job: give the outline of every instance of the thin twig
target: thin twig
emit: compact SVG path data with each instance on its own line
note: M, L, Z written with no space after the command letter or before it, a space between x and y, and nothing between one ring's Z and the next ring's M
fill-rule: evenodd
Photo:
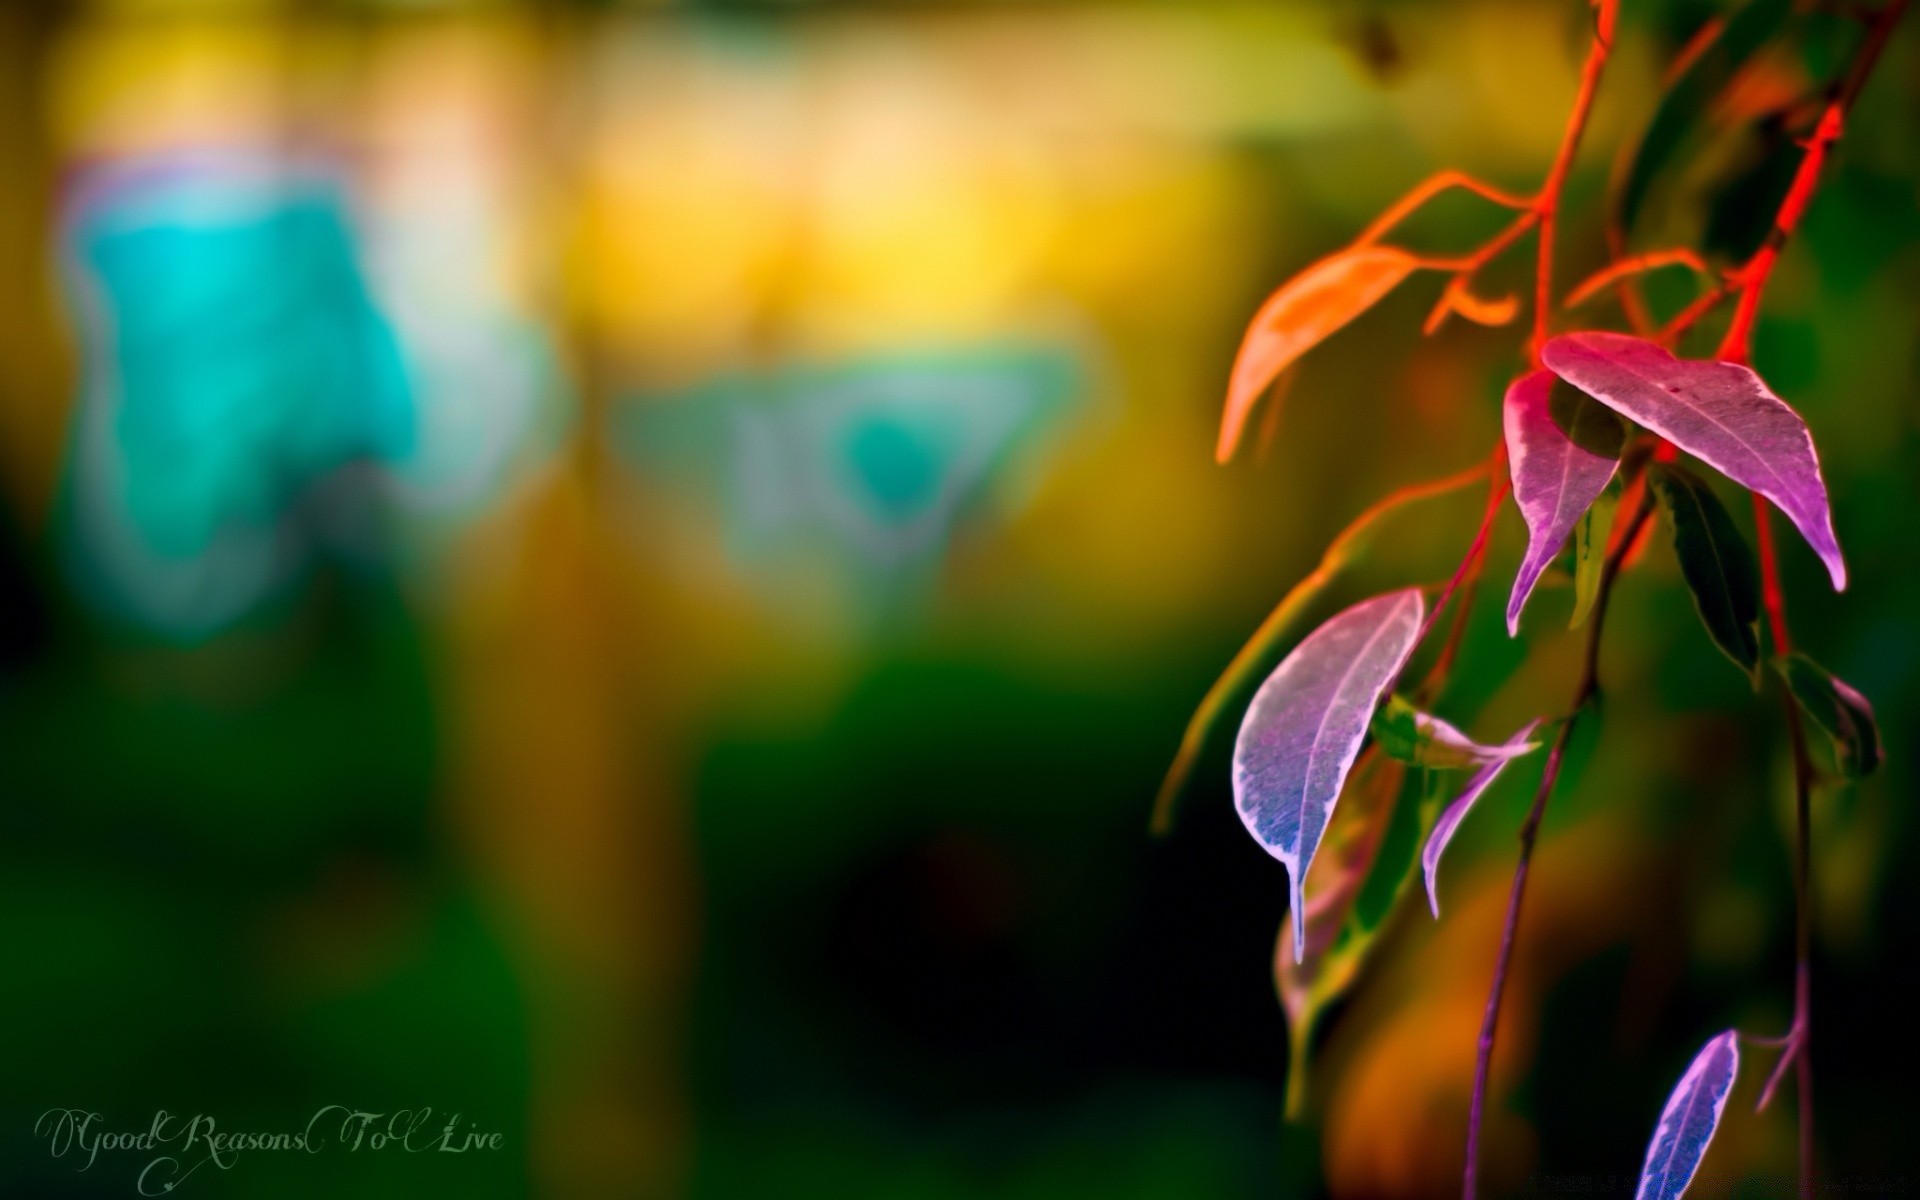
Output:
M1595 16L1595 32L1563 139L1537 202L1540 229L1533 333L1529 344L1530 357L1537 365L1540 351L1547 338L1549 317L1552 309L1552 266L1555 225L1562 191L1593 105L1612 44L1618 0L1599 0Z
M1836 84L1763 245L1738 274L1740 302L1719 349L1719 358L1749 361L1752 330L1767 283L1783 246L1795 231L1817 187L1826 158L1843 133L1845 119L1875 67L1907 5L1907 0L1894 0L1867 17L1868 31L1845 76ZM1770 1099L1789 1065L1796 1071L1799 1196L1809 1200L1815 1195L1815 1112L1812 1085L1811 945L1812 941L1811 826L1810 815L1812 770L1803 723L1793 697L1783 689L1783 701L1794 765L1795 809L1793 884L1795 899L1794 1014L1782 1055L1761 1094L1761 1106ZM1763 578L1763 595L1776 655L1790 655L1791 641L1769 507L1757 493L1753 499Z
M1805 152L1764 243L1738 272L1741 300L1716 356L1724 360L1746 362L1750 357L1751 332L1764 292L1782 248L1796 230L1818 184L1820 173L1833 146L1843 135L1845 120L1906 9L1908 0L1893 0L1868 18L1868 32L1846 75L1836 83L1814 131L1804 144Z
M1563 307L1570 309L1579 306L1610 285L1626 278L1664 267L1681 265L1710 281L1714 278L1712 271L1694 250L1682 247L1648 252L1615 261L1591 275L1572 290L1563 301Z
M1478 1149L1501 1005L1512 958L1533 849L1546 806L1556 784L1568 744L1581 714L1599 693L1598 656L1613 585L1638 534L1654 510L1651 490L1644 495L1623 535L1603 566L1589 627L1583 669L1567 715L1550 750L1540 783L1519 833L1520 850L1513 877L1494 973L1476 1051L1476 1065L1469 1121L1463 1189L1464 1200L1472 1200L1476 1196Z
M1533 203L1532 199L1511 194L1486 184L1459 170L1450 169L1439 172L1418 184L1365 228L1355 239L1354 246L1365 246L1377 240L1438 194L1450 188L1462 188L1502 206L1515 209L1528 209Z
M1573 707L1550 752L1542 782L1521 833L1521 853L1515 872L1494 978L1476 1054L1476 1072L1469 1118L1462 1200L1475 1200L1480 1130L1484 1112L1487 1076L1497 1029L1499 1007L1523 898L1534 838L1577 716L1597 687L1598 644L1612 582L1650 508L1650 499L1644 499L1621 546L1604 564L1590 632L1587 665ZM1613 39L1617 0L1599 0L1595 13L1595 31L1560 146L1532 212L1539 222L1533 325L1527 357L1537 366L1548 335L1552 301L1552 268L1555 220L1563 189L1594 102Z

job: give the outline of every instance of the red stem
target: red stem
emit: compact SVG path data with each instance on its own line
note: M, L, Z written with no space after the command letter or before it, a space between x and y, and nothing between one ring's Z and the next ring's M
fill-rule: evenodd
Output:
M1716 355L1723 360L1745 362L1750 358L1751 334L1765 288L1784 245L1797 229L1817 187L1820 173L1834 144L1842 137L1846 116L1872 72L1909 0L1894 0L1868 17L1868 32L1847 73L1834 90L1813 133L1804 144L1804 154L1766 240L1738 274L1740 294L1736 312Z
M1618 0L1600 0L1596 14L1595 31L1563 139L1537 201L1540 225L1532 335L1529 347L1530 359L1538 366L1539 352L1548 336L1548 321L1552 308L1552 266L1554 235L1561 194L1586 125L1611 48Z

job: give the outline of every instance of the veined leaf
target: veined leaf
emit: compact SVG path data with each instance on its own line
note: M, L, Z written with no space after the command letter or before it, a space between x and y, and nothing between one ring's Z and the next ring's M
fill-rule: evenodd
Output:
M1648 1149L1634 1200L1678 1200L1692 1181L1710 1141L1716 1131L1739 1068L1738 1033L1730 1029L1708 1042L1694 1059L1667 1101Z
M1655 463L1648 466L1648 481L1670 524L1677 558L1698 612L1712 639L1733 661L1751 675L1758 669L1759 576L1753 555L1724 506L1700 477L1673 464Z
M1619 501L1618 490L1610 486L1595 499L1576 527L1574 537L1574 560L1575 602L1569 623L1569 629L1576 629L1584 622L1597 598L1600 579L1608 550L1609 536Z
M1738 364L1707 360L1678 360L1662 347L1641 338L1602 332L1584 332L1554 338L1542 349L1543 362L1561 377L1638 424L1657 433L1740 484L1766 497L1785 513L1824 562L1836 591L1846 587L1846 570L1834 531L1825 487L1812 439L1803 420L1750 369Z
M1519 378L1508 388L1503 407L1503 423L1515 498L1529 531L1529 545L1516 575L1506 614L1510 635L1516 634L1521 610L1539 578L1594 500L1602 494L1615 473L1624 441L1624 424L1610 409L1556 378L1553 372L1542 368Z
M1422 852L1421 861L1433 915L1438 919L1437 873L1442 855L1459 826L1479 799L1513 759L1538 748L1538 743L1527 741L1540 722L1531 721L1514 734L1502 748L1505 754L1486 763L1470 780L1466 788L1443 812L1429 835Z
M1707 47L1696 55L1667 87L1623 179L1616 206L1618 224L1624 231L1632 228L1657 176L1668 166L1736 74L1783 24L1791 8L1790 0L1754 0L1732 15Z
M1531 745L1486 746L1476 742L1446 720L1417 709L1396 693L1375 715L1371 727L1376 744L1390 757L1409 764L1438 769L1456 769L1481 766L1518 756L1538 747Z
M1311 265L1272 294L1255 315L1239 348L1231 375L1216 456L1222 464L1231 458L1257 400L1275 378L1301 355L1376 303L1417 268L1418 260L1401 250L1377 244L1344 249Z
M1236 810L1255 839L1286 866L1289 878L1297 960L1304 950L1304 879L1378 703L1411 655L1426 608L1420 589L1406 589L1361 602L1336 615L1307 636L1275 669L1254 696L1236 741L1232 773Z
M1875 713L1866 697L1801 652L1775 661L1775 665L1800 708L1832 741L1837 765L1846 777L1858 779L1872 773L1883 760Z
M1475 467L1446 477L1398 488L1362 511L1328 546L1315 568L1288 591L1207 692L1188 723L1179 748L1156 797L1151 826L1154 832L1165 834L1171 827L1175 801L1202 749L1208 733L1236 695L1254 679L1259 667L1335 577L1367 551L1380 524L1389 516L1414 503L1447 495L1486 478L1486 469Z

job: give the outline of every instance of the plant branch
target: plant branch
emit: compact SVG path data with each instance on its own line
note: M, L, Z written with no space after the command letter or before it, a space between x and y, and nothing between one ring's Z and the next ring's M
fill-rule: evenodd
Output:
M1793 695L1783 687L1782 698L1793 758L1795 802L1795 833L1793 875L1795 906L1795 956L1794 1015L1780 1058L1761 1094L1759 1108L1767 1104L1790 1065L1796 1070L1799 1177L1799 1191L1803 1200L1811 1200L1815 1193L1813 1171L1815 1137L1811 1052L1811 952L1812 930L1810 858L1810 800L1813 775L1804 726ZM1792 648L1769 505L1759 494L1752 495L1763 584L1763 599L1776 656L1790 656Z
M1486 478L1496 490L1505 481L1503 444L1485 461L1445 477L1399 488L1369 506L1349 523L1326 548L1315 568L1286 593L1205 694L1183 733L1181 744L1156 797L1149 828L1158 836L1171 832L1177 798L1211 731L1228 704L1245 687L1279 642L1338 573L1357 557L1376 527L1388 516L1410 504L1451 493Z
M1519 832L1520 850L1514 872L1499 949L1476 1052L1476 1065L1469 1119L1462 1200L1473 1200L1476 1195L1478 1152L1500 1010L1512 958L1532 854L1546 806L1558 780L1564 756L1579 718L1599 692L1599 651L1612 589L1624 562L1653 509L1652 490L1646 490L1625 531L1603 566L1587 637L1583 671L1576 686L1570 708L1551 747L1539 786Z
M1618 0L1597 0L1594 35L1559 150L1536 202L1540 228L1535 287L1535 301L1529 358L1537 364L1548 333L1548 322L1552 307L1552 267L1555 229L1561 195L1594 102L1604 68L1611 51Z
M1811 791L1813 775L1804 726L1792 694L1783 690L1783 703L1793 759L1795 804L1793 883L1795 902L1794 1014L1782 1054L1762 1092L1758 1105L1765 1107L1790 1066L1796 1071L1799 1193L1804 1200L1814 1197L1815 1113L1812 1086L1811 1029L1812 886L1811 881ZM1893 0L1867 17L1867 34L1847 73L1836 86L1811 138L1765 243L1738 275L1740 301L1718 353L1721 358L1744 362L1750 358L1752 330L1765 289L1782 248L1798 226L1818 184L1826 158L1843 133L1845 119L1872 72L1906 7L1907 0ZM1763 578L1763 598L1776 655L1785 657L1793 652L1769 506L1757 493L1752 499Z
M1783 247L1798 227L1818 185L1820 173L1832 148L1843 135L1845 120L1885 48L1906 7L1908 0L1893 0L1867 17L1868 31L1845 76L1837 82L1812 134L1803 144L1805 152L1765 241L1736 275L1740 301L1716 356L1726 361L1749 362L1752 330L1765 289Z
M1684 266L1708 280L1713 280L1713 273L1697 253L1683 247L1649 252L1618 260L1590 276L1571 291L1563 301L1563 307L1570 309L1584 303L1609 285L1629 277L1667 266Z
M1450 169L1440 171L1418 184L1365 228L1355 239L1354 246L1363 246L1373 243L1437 195L1451 188L1462 188L1502 206L1514 209L1528 209L1534 203L1531 199L1514 195L1488 185L1459 170Z

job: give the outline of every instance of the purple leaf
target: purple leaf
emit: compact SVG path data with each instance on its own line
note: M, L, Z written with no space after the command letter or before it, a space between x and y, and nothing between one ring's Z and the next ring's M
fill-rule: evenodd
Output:
M1730 1029L1708 1042L1696 1056L1667 1101L1647 1152L1635 1200L1678 1200L1692 1180L1719 1123L1739 1067L1738 1033Z
M1235 748L1232 777L1237 810L1249 833L1288 869L1297 962L1304 949L1304 878L1382 694L1393 683L1414 648L1426 607L1419 589L1407 589L1364 601L1336 615L1302 640L1258 689L1240 728Z
M1435 918L1440 917L1437 890L1437 872L1441 857L1455 832L1480 797L1513 759L1537 749L1539 744L1526 741L1540 723L1535 719L1522 727L1501 748L1502 756L1489 761L1470 779L1466 788L1442 813L1429 836L1422 853L1422 864L1431 907Z
M1529 543L1514 583L1507 610L1508 632L1516 635L1520 613L1533 587L1590 505L1603 493L1616 470L1625 433L1618 417L1573 388L1561 384L1552 371L1541 369L1527 374L1511 384L1505 396L1503 420L1515 500L1529 529Z
M1706 360L1680 360L1645 339L1603 332L1584 332L1554 338L1543 347L1542 360L1558 375L1640 425L1655 432L1747 488L1768 498L1786 514L1826 565L1836 591L1845 589L1846 570L1833 528L1828 499L1811 436L1801 418L1750 369L1740 364Z

